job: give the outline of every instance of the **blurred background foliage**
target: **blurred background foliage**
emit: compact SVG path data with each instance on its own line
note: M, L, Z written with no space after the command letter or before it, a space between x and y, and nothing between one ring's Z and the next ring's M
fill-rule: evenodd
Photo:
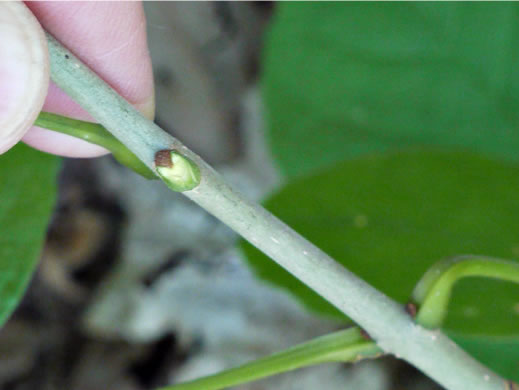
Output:
M516 69L519 52L519 8L516 4L450 3L280 3L264 47L262 89L266 109L267 135L272 154L285 177L286 184L266 201L266 206L282 219L361 277L402 303L408 299L414 285L429 266L444 257L462 254L478 254L515 259L519 258L519 228L517 224L519 181L519 133L518 124L519 74ZM445 328L455 340L486 364L511 379L519 381L519 286L509 283L473 278L462 282L455 289ZM252 247L244 243L245 252L257 275L291 292L309 308L320 314L340 316L338 311Z
M516 66L519 57L518 8L517 4L461 3L354 3L340 4L326 3L298 4L280 3L266 39L263 62L263 94L267 110L269 138L274 157L287 177L301 175L344 159L364 154L412 145L434 145L452 149L468 149L495 157L518 161L519 135L518 128L519 78Z

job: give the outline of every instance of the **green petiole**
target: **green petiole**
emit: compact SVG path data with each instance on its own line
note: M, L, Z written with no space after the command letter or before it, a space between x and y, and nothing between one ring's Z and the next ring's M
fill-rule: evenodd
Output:
M484 277L519 283L519 263L490 257L466 255L445 260L437 263L427 271L418 283L413 291L412 298L419 308L415 321L425 327L431 329L439 328L445 319L452 290L456 282L465 277Z
M180 384L165 387L158 390L216 390L267 377L276 374L312 365L330 362L351 362L370 357L375 357L383 353L374 342L365 338L358 327L351 328L326 335L290 348L286 350L223 372Z
M33 125L37 126L79 138L91 143L101 146L110 151L118 162L124 165L140 175L148 179L158 179L154 172L143 163L123 144L99 124L75 119L47 112L41 112Z

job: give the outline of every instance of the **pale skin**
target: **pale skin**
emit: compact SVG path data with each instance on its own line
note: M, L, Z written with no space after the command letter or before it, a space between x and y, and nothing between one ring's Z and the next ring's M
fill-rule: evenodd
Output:
M152 118L154 114L154 92L152 70L146 39L146 23L141 2L27 2L27 6L44 29L49 32L87 64L100 76L146 116ZM13 36L26 37L24 24L9 23L12 19L5 18L0 23L0 124L8 124L20 111L20 104L16 107L16 98L25 90L31 91L40 88L46 99L20 99L24 111L28 108L36 113L42 110L85 120L92 120L90 116L60 90L51 81L47 90L46 81L37 79L36 86L34 79L26 78L28 59L15 55L25 50ZM105 149L70 136L32 126L33 116L8 138L0 125L0 154L6 152L20 140L39 150L67 157L94 157L108 153ZM7 5L0 1L0 14L8 15ZM36 39L31 43L38 48L39 43Z

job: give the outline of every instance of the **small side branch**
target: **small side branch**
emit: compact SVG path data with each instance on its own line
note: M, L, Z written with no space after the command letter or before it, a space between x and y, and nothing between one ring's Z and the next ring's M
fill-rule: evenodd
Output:
M519 283L519 263L511 261L483 256L473 255L463 255L441 261L432 266L424 275L415 287L412 297L413 301L410 305L416 304L420 308L416 317L416 322L429 329L439 328L443 323L447 315L448 305L454 285L460 280L467 277L482 277Z
M354 362L361 359L379 356L382 352L374 342L365 339L359 328L353 327L348 329L323 336L261 359L256 360L238 367L192 381L165 387L159 390L218 390L304 367L329 362Z

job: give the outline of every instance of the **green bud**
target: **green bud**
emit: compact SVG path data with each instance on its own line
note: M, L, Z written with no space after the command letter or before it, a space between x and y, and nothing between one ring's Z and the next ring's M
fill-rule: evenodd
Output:
M158 174L168 187L174 191L181 192L191 190L199 185L201 178L200 171L197 165L192 161L186 157L174 150L163 150L155 153L155 165Z

